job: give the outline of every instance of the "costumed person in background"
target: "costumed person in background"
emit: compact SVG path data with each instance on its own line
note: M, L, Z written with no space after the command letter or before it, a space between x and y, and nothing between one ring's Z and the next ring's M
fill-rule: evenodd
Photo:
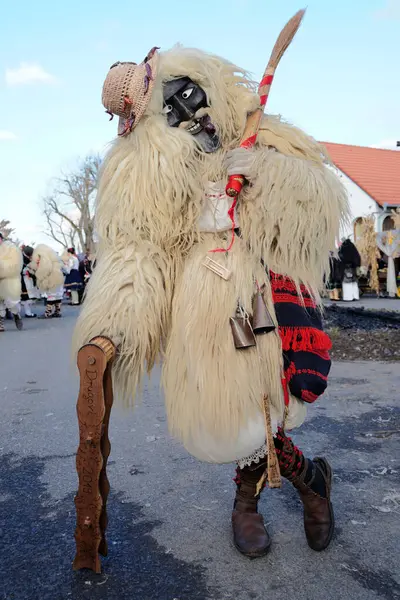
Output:
M38 287L40 291L46 299L45 313L38 318L44 319L61 317L61 308L64 291L64 284L65 274L67 270L61 259L53 249L45 244L40 244L34 250L29 268L35 274Z
M71 296L71 300L70 304L75 306L80 304L79 296L79 292L83 286L83 282L79 270L79 260L74 247L72 247L67 249L69 257L69 272L66 278L65 282L65 286L66 290L70 292Z
M342 216L347 210L347 197L339 180L325 165L325 151L317 142L299 130L270 115L263 119L254 150L238 149L248 114L260 106L260 99L246 72L227 61L202 51L178 46L160 54L153 48L142 63L116 63L109 71L103 89L103 103L108 112L119 116L119 134L105 158L99 184L96 213L97 248L96 263L74 334L74 351L100 334L108 337L120 347L112 372L117 399L130 406L141 378L163 353L162 378L170 430L193 456L212 463L237 463L236 492L232 520L234 542L239 551L252 558L266 554L271 542L257 507L268 467L279 466L281 474L297 488L304 506L304 523L308 544L315 550L326 549L333 535L334 523L331 499L332 470L325 458L306 459L284 431L300 425L306 416L306 404L313 402L325 391L330 364L329 355L330 339L322 330L318 302ZM248 180L235 211L224 189L228 176L240 173Z
M350 301L359 300L358 274L361 264L361 257L355 245L350 239L344 240L339 249L340 268L342 281L342 295L343 301L349 302Z
M79 292L79 302L82 303L86 287L90 279L92 271L92 261L90 257L90 253L87 248L86 253L78 254L79 262L79 270L83 285Z
M328 286L330 300L335 301L340 301L340 293L342 282L341 272L340 267L340 261L334 252L330 252L330 269L327 288Z
M21 273L21 304L24 309L25 318L37 318L36 314L32 312L32 302L40 296L39 292L36 285L36 278L33 272L31 272L28 266L32 259L33 249L31 246L24 246L22 247L23 261L23 267Z
M20 315L21 279L21 272L23 263L21 250L14 244L10 241L5 240L3 234L0 232L0 332L4 332L4 321L7 309L12 314L15 324L19 331L24 327Z
M382 251L378 249L379 253L379 257L377 259L377 266L378 270L384 269L386 268L387 270L387 262L388 264L387 258Z

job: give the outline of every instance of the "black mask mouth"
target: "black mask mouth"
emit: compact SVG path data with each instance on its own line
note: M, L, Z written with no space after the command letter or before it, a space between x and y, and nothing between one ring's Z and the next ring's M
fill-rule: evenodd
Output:
M201 116L196 122L195 128L194 131L192 127L187 130L194 135L198 132L202 130L206 131L210 136L215 135L216 131L216 129L210 118L208 114Z
M221 144L214 125L211 120L211 119L207 113L198 119L192 119L189 125L185 127L185 130L193 136L203 151L207 153L212 153L219 149Z
M195 137L197 143L204 152L209 153L215 152L221 145L216 129L208 114L204 114L197 119L195 115L202 109L202 113L208 106L206 94L203 89L187 77L183 77L164 83L164 104L163 113L166 115L168 123L171 127L178 127Z

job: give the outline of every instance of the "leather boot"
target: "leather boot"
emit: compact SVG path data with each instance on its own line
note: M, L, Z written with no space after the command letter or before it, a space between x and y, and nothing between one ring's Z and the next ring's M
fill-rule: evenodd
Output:
M312 460L304 458L304 466L299 475L292 480L288 478L293 484L298 491L304 507L304 528L308 544L314 551L321 551L327 548L332 539L334 530L334 516L332 504L330 500L332 481L332 470L326 459L317 457ZM309 480L305 483L306 475ZM323 491L323 495L319 494Z
M263 556L268 553L271 543L270 538L264 524L264 519L257 511L259 497L256 493L257 484L266 468L265 464L257 466L254 470L247 466L243 469L238 469L236 482L237 486L236 496L234 504L234 509L232 513L232 523L234 543L237 549L243 554L251 558L255 558Z

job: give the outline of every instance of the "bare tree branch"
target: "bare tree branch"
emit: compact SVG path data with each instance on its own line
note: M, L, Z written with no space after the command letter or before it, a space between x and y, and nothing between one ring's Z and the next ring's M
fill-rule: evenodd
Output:
M0 222L0 231L3 235L5 238L9 238L11 235L15 230L14 228L10 227L9 228L10 222L9 220L1 219Z
M61 178L57 179L52 194L43 199L44 205L43 212L46 218L47 226L47 234L62 246L74 245L77 241L82 250L87 248L92 252L94 245L93 233L94 229L94 208L97 185L98 173L101 161L98 155L88 155L78 167L77 171L69 174L62 173Z
M55 221L52 217L52 213L51 213L50 209L45 209L44 214L46 218L49 231L44 233L56 241L62 246L67 246L67 241L65 233L59 223Z

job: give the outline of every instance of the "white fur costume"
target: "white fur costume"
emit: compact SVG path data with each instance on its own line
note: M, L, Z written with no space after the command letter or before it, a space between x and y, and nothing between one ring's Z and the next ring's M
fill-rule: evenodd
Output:
M18 314L21 294L21 274L23 259L21 250L14 244L7 241L0 242L0 316L4 318L7 308L14 314Z
M264 299L275 321L269 278L259 259L275 272L307 285L316 297L329 267L329 250L334 248L341 218L347 209L347 198L338 178L323 165L326 158L323 148L299 130L271 117L264 118L256 146L252 184L241 194L237 215L242 234L228 254L209 254L212 249L229 245L231 233L221 223L222 216L210 202L210 182L215 182L218 191L227 178L225 160L227 151L238 147L248 113L260 102L246 73L221 58L180 46L160 55L158 74L151 102L144 116L131 134L115 141L103 164L95 222L99 238L97 261L73 338L75 351L97 334L107 336L119 343L119 355L114 367L114 386L118 398L129 405L146 368L150 372L156 360L163 355L163 385L170 429L193 455L210 462L231 462L253 453L265 440L262 398L268 393L272 406L272 419L275 426L283 419L284 403L281 385L282 359L281 342L277 332L257 337L257 346L240 352L234 348L229 322L239 302L251 314L254 280L266 285ZM205 90L210 106L207 110L222 142L222 149L208 156L198 149L194 138L182 128L170 128L163 114L162 82L187 75ZM233 272L228 282L220 278L201 264L208 255ZM291 397L288 426L300 425L306 412L303 403Z
M37 286L42 294L46 294L47 298L53 295L56 300L60 294L62 299L64 280L64 275L62 271L63 265L61 259L53 249L45 244L39 244L34 250L29 268L35 273L37 280Z

